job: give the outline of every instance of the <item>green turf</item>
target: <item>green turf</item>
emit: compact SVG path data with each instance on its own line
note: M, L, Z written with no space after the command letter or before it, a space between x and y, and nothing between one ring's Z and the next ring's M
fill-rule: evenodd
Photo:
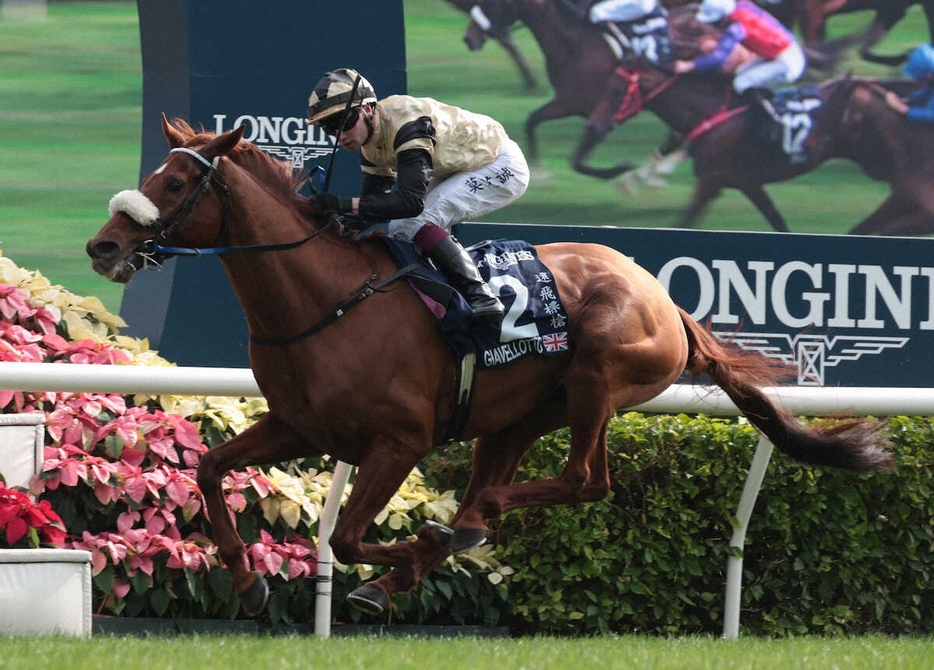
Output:
M98 295L113 312L118 310L122 288L94 275L84 253L84 244L104 223L108 199L117 191L137 185L141 130L141 69L136 5L132 2L50 2L47 20L0 20L0 250L20 266L36 270L80 295ZM404 0L409 89L414 94L431 96L498 117L520 144L526 115L551 98L542 58L528 29L519 31L516 38L541 81L537 90L527 92L504 50L492 43L479 53L470 53L460 40L467 18L441 0ZM540 125L539 138L547 179L538 174L523 199L485 219L499 221L630 226L673 226L690 195L694 182L689 163L672 174L668 189L623 193L615 181L602 181L574 174L568 162L584 122L576 117ZM769 189L794 232L845 232L883 201L888 187L870 181L848 163L834 161L805 176ZM620 127L594 155L594 162L609 164L624 158L641 162L664 136L664 128L651 114L645 114ZM728 193L715 202L701 227L706 229L767 230L757 212L738 194ZM924 40L924 19L916 7L880 48L888 52L898 51ZM849 32L868 22L872 15L861 12L831 20L831 35ZM887 74L851 58L846 63L862 74ZM283 82L283 86L303 86L303 82Z
M447 639L405 638L266 638L255 636L189 636L166 639L154 638L96 637L90 640L72 640L55 638L4 640L0 668L32 669L65 668L72 670L145 670L255 667L267 670L318 668L355 668L387 670L408 669L474 670L478 668L554 670L573 668L679 670L828 670L842 668L849 670L925 670L934 664L934 647L929 639L890 639L875 637L850 639L805 638L785 640L743 639L729 641L698 637L669 638L619 637L566 639L544 638L506 639L463 638Z

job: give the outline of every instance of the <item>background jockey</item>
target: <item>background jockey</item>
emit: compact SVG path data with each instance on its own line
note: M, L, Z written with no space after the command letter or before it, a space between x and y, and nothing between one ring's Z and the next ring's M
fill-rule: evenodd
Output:
M518 144L509 138L501 124L491 118L427 98L396 95L378 101L370 83L352 69L339 69L325 74L311 92L307 113L308 123L318 125L348 152L360 150L363 175L361 196L342 197L326 192L316 193L310 199L321 213L357 214L364 222L389 218L388 235L416 244L467 299L475 319L500 319L504 313L503 305L482 278L468 253L450 233L451 226L468 218L477 218L512 203L524 193L529 183L529 168Z
M754 57L738 67L733 82L733 87L736 92L754 100L763 100L771 97L771 87L795 82L804 72L806 65L805 54L792 33L768 12L746 0L703 0L697 14L697 20L707 23L715 23L723 21L728 25L720 37L716 48L691 61L675 61L675 73L721 70L738 43L746 48Z
M598 25L624 48L646 58L663 67L670 68L673 58L673 49L668 26L667 13L658 0L593 0L561 0L563 6L579 18L587 18L590 22Z
M888 91L886 95L886 102L893 109L911 120L929 123L934 123L934 64L934 48L929 44L923 44L912 51L903 68L903 73L911 78L922 81L922 86L914 92L904 101L894 92Z

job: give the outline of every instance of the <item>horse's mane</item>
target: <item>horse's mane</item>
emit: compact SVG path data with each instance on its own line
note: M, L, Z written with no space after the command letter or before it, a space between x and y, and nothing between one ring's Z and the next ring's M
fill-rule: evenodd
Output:
M311 219L316 218L316 213L306 198L298 192L307 179L307 171L294 171L290 163L272 157L250 142L241 140L227 155L232 161L247 171L255 178L266 186L281 200L292 206L304 217ZM215 133L203 130L197 132L183 119L176 118L170 123L186 137L185 147L202 147L216 137Z

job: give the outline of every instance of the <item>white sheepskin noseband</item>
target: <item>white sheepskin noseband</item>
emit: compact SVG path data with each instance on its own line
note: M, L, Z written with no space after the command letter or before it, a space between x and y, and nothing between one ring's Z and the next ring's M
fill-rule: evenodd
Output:
M139 190L124 190L113 196L109 203L109 213L111 217L117 212L124 212L140 225L151 226L158 220L160 212L157 206Z

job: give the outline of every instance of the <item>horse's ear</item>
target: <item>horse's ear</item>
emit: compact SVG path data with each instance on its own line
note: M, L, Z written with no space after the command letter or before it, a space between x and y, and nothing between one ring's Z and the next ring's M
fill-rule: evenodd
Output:
M184 135L170 123L164 113L162 115L162 123L163 131L171 148L177 148L183 145L186 139Z
M231 151L239 142L246 127L242 125L232 130L217 136L205 145L200 152L204 158L210 161L216 157L225 155Z

